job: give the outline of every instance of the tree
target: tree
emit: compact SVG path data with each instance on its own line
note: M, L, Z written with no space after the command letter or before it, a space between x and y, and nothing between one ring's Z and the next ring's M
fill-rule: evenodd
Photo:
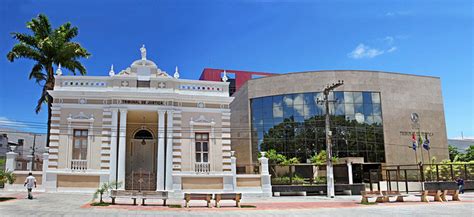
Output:
M13 184L16 179L15 174L14 175L13 171L4 170L0 170L0 185L2 185L6 183Z
M474 146L472 145L466 150L464 161L468 162L473 161L474 161Z
M91 55L78 43L70 41L78 35L78 28L73 26L68 22L53 30L49 20L45 15L41 14L34 18L26 24L27 29L31 30L33 34L21 33L16 32L12 33L13 39L18 41L7 55L7 59L11 62L21 58L33 60L35 63L29 74L29 79L34 79L42 88L42 94L38 101L35 110L36 114L40 111L43 103L47 103L48 107L47 140L47 146L49 146L51 119L51 109L53 101L52 96L47 92L54 89L55 81L53 65L61 66L70 71L75 75L77 70L82 75L86 75L86 68L77 60L81 58L87 58Z
M104 203L103 198L103 194L107 192L112 189L117 188L119 188L121 186L121 182L105 182L107 183L103 183L96 191L93 196L93 199L96 199L98 196L100 199L100 203Z
M457 156L461 153L459 152L457 147L450 145L448 145L449 157L450 161L454 161L456 157Z

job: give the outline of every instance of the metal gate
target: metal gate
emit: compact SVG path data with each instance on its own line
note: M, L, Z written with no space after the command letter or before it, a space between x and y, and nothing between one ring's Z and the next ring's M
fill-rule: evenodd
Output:
M126 182L125 189L128 190L149 191L155 191L156 189L156 173L154 173L140 169L139 171L132 171L132 173L126 177Z

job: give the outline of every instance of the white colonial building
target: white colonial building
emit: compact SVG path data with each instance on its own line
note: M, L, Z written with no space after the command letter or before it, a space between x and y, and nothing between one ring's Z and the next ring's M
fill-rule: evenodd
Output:
M229 104L233 99L228 92L228 82L220 82L180 79L177 67L173 77L162 70L153 62L146 58L146 48L141 47L141 59L134 61L130 67L117 73L111 68L108 76L63 76L60 66L56 72L56 81L54 90L49 92L54 99L52 110L52 119L49 154L45 153L45 167L39 182L46 191L89 191L98 187L101 183L115 181L122 183L121 190L146 190L167 191L177 196L185 192L245 192L269 196L272 192L267 168L261 169L263 174L245 175L236 174L235 164L236 160L231 149Z

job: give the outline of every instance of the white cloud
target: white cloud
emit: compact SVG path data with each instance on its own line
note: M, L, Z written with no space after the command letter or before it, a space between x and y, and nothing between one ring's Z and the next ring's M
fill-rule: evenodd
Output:
M386 53L390 53L396 51L398 48L394 46L392 47L386 51L388 52Z
M387 36L382 40L385 41L388 45L392 45L394 42L394 38L391 36Z
M384 51L379 49L373 48L370 47L365 45L362 43L360 43L353 51L348 54L349 57L354 59L369 58L373 58L380 55L384 54Z
M400 16L404 16L411 15L412 13L412 11L390 11L386 13L385 12L385 16L390 17Z

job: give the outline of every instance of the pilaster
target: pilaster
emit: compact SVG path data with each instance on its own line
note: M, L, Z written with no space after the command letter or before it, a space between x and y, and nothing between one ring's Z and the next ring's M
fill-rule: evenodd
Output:
M121 185L120 189L124 189L125 188L125 184L126 162L126 139L127 117L127 110L125 109L120 109L120 127L119 132L118 161L118 168L117 181L121 183Z

